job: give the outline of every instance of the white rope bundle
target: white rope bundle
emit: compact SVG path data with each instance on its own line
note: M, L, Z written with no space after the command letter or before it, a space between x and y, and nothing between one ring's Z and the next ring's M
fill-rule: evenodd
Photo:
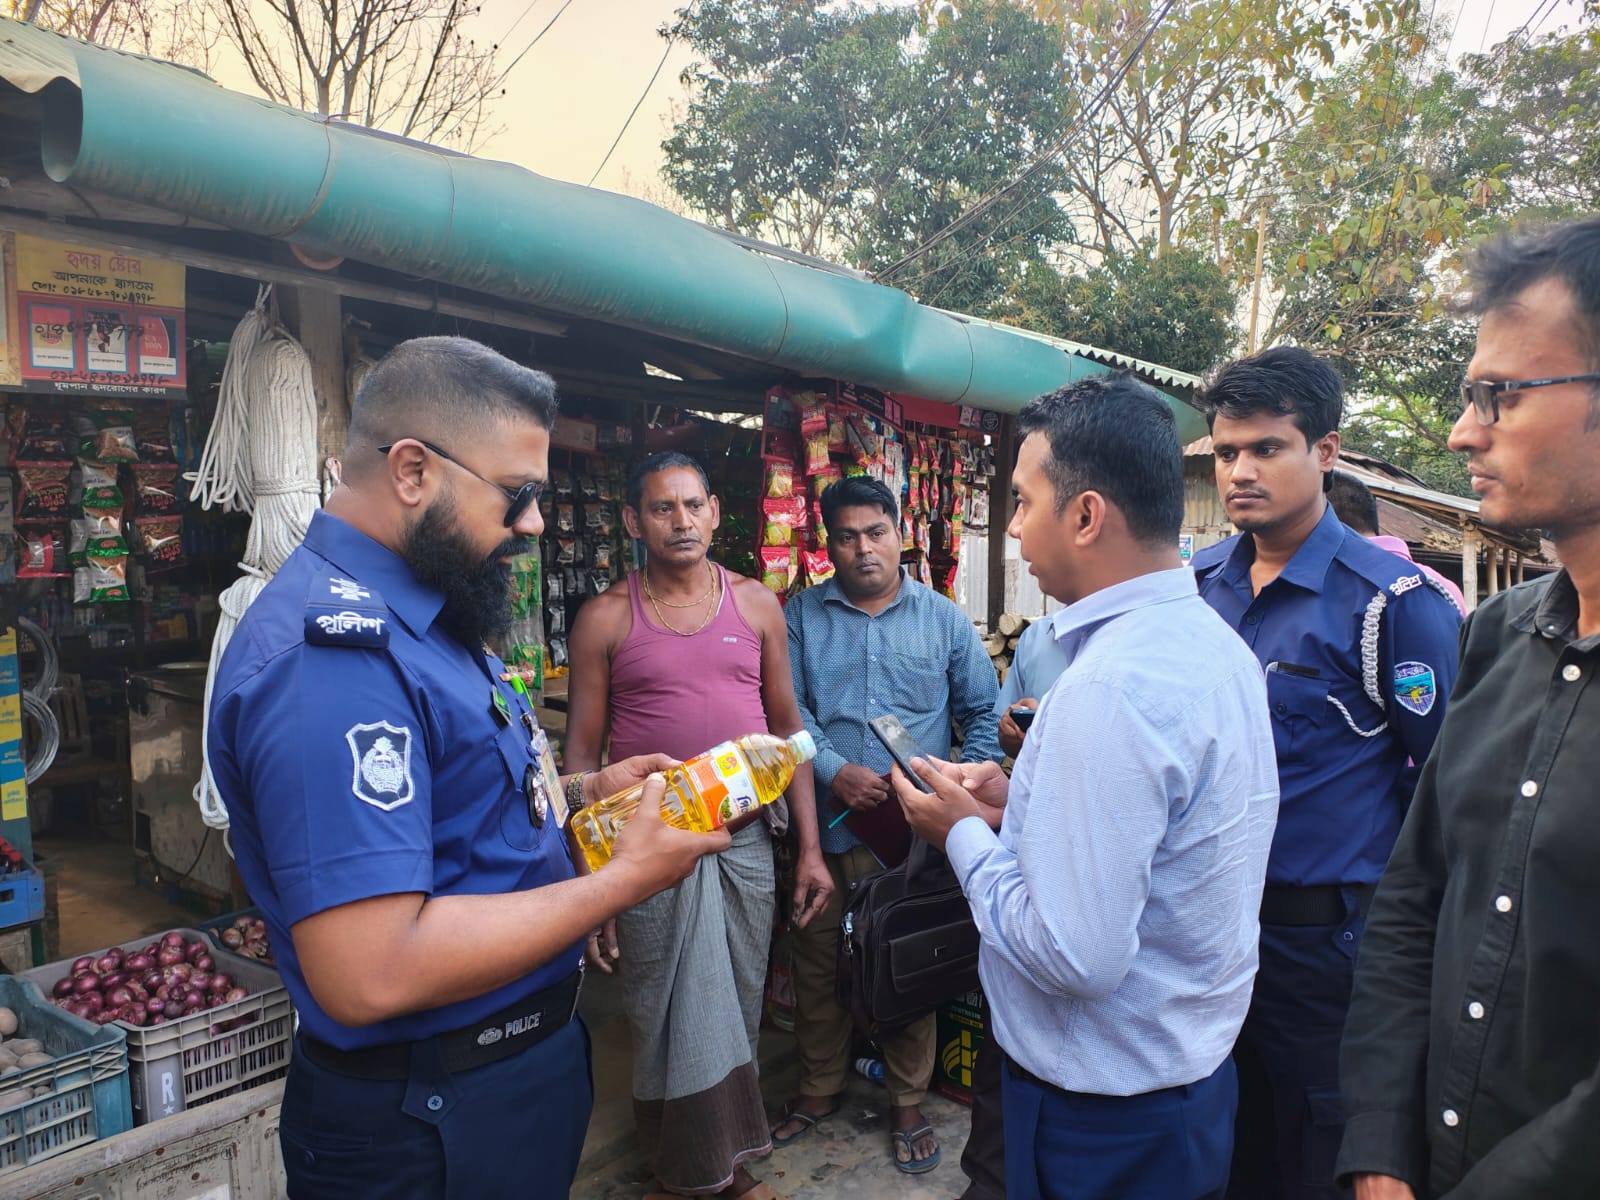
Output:
M59 751L60 739L59 722L47 703L59 680L59 657L53 639L39 626L28 618L18 617L15 624L17 631L31 640L40 656L41 664L39 677L21 692L21 706L24 713L32 718L39 727L40 734L31 758L25 761L25 781L31 785L51 766Z
M310 361L301 346L267 314L265 305L270 288L262 288L255 308L238 324L224 368L217 413L190 497L205 506L253 513L240 578L219 596L220 617L212 646L205 694L204 767L193 794L207 826L227 830L230 819L213 780L209 759L209 716L214 680L223 651L246 610L303 539L320 499L316 476L317 413Z

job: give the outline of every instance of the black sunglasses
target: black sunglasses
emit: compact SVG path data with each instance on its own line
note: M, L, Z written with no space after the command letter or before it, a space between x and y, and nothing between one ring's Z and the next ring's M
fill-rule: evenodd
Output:
M530 481L515 489L508 488L483 476L437 445L420 438L411 438L433 453L500 491L509 500L503 523L509 529L541 497L546 485L545 481ZM396 443L376 447L379 453L387 455Z
M1495 424L1499 418L1499 396L1503 393L1577 382L1600 381L1600 371L1568 376L1516 381L1463 380L1460 386L1463 404L1472 406L1479 423L1486 426Z

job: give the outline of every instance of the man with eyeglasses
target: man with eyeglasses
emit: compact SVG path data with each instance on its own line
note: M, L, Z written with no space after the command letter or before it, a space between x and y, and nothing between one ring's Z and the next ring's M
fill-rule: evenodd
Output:
M630 786L672 762L662 754L629 759L581 780L559 778L547 742L501 662L482 645L510 623L509 560L535 545L556 401L553 380L463 338L422 338L400 344L372 369L355 398L340 483L298 547L246 613L214 677L208 743L240 873L270 930L278 967L300 1017L279 1126L290 1195L297 1200L566 1197L579 1160L592 1102L587 1031L575 1017L585 936L607 919L682 879L729 838L675 830L660 821L658 776L603 873L578 877L562 830L568 806Z
M1463 632L1461 669L1449 711L1373 903L1340 1060L1348 1123L1338 1165L1361 1200L1533 1198L1567 1200L1600 1196L1600 889L1594 880L1600 853L1600 553L1600 217L1485 243L1470 264L1467 309L1481 319L1451 448L1465 453L1482 523L1505 530L1544 529L1555 543L1563 569L1489 598L1470 616Z
M1443 715L1454 675L1460 615L1452 600L1413 565L1382 550L1342 524L1326 496L1339 449L1344 387L1333 366L1302 348L1283 346L1231 362L1215 373L1204 392L1219 492L1239 535L1194 555L1198 592L1249 645L1265 670L1281 800L1260 909L1260 965L1249 1010L1234 1053L1240 1085L1229 1200L1331 1200L1348 1195L1333 1176L1341 1131L1337 1054L1366 912Z

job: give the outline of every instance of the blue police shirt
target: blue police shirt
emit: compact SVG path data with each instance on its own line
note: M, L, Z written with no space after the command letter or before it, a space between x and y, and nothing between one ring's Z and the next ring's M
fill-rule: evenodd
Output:
M499 679L504 664L435 625L444 596L420 584L400 557L331 515L316 513L304 541L247 611L221 660L213 688L209 745L215 782L228 810L238 869L268 926L278 967L309 1035L345 1049L412 1040L469 1025L568 975L580 965L581 946L574 946L528 977L479 997L360 1028L339 1025L324 1013L307 988L288 930L320 911L375 896L416 892L432 896L503 893L554 884L575 875L555 809L536 825L526 784L555 778L548 747L523 697Z
M1240 634L1266 669L1280 786L1279 817L1266 874L1271 886L1367 885L1380 879L1423 764L1433 746L1455 678L1460 617L1453 602L1414 565L1378 548L1340 523L1331 505L1278 577L1253 596L1250 576L1255 541L1243 534L1202 550L1192 560L1200 595Z

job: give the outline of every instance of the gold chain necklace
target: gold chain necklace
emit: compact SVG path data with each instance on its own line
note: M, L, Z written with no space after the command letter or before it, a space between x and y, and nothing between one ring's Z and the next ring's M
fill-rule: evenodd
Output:
M714 592L718 592L718 599L710 607L703 621L692 630L687 631L679 630L666 619L656 598L649 588L646 574L644 590L650 600L659 624L669 631L680 637L692 637L707 627L720 609L720 576L713 569L711 586L698 603L702 602ZM669 605L673 607L692 607L689 605Z
M696 607L704 602L712 593L718 582L716 571L712 566L710 560L705 559L710 579L707 591L694 601L682 604L658 599L650 588L648 570L648 566L643 568L642 575L643 588L646 594L651 600L672 608L683 609Z

